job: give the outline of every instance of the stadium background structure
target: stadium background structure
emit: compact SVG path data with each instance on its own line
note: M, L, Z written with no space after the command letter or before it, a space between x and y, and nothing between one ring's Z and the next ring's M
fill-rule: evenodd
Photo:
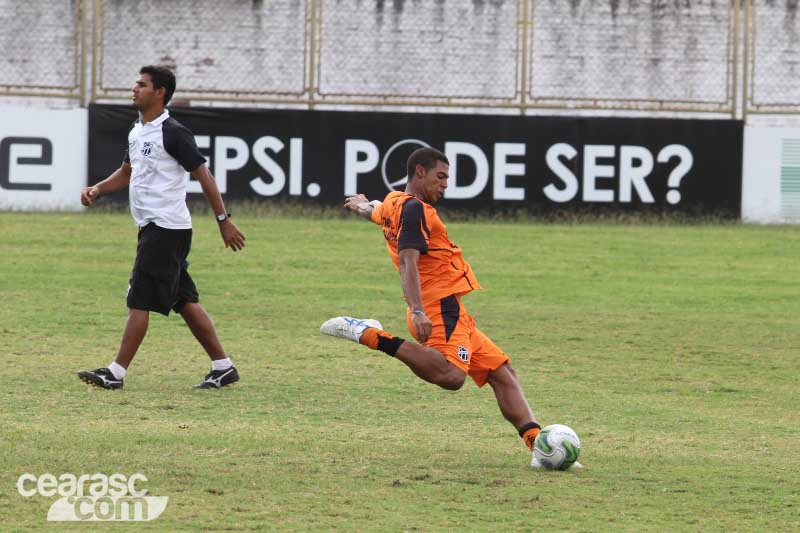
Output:
M186 104L268 106L303 108L380 109L538 114L545 113L731 117L757 121L765 113L772 123L798 123L800 87L794 82L800 62L800 27L797 4L757 0L718 2L557 2L546 0L486 0L428 2L343 0L181 1L50 0L26 3L0 0L0 42L5 53L0 58L0 104L73 107L95 102L117 102L127 97L131 71L144 62L174 65L181 81L179 98Z

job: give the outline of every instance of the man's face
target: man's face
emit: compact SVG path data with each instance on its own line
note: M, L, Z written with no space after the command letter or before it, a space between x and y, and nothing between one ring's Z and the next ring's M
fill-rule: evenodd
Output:
M158 91L163 91L163 88L156 91L153 87L152 80L150 74L143 73L139 75L132 88L132 100L135 107L140 110L147 109L154 105L160 103L159 99L164 97L158 94Z
M423 199L430 204L435 204L441 199L448 185L449 171L449 166L442 161L437 160L435 166L426 170L423 165L417 165L417 175L422 174L422 189Z

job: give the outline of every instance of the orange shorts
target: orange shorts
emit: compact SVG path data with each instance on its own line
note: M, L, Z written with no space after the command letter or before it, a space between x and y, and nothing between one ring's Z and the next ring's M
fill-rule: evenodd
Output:
M484 333L479 330L457 295L452 295L425 306L425 312L433 325L432 334L424 345L442 353L448 361L468 374L479 387L486 384L489 372L498 368L506 363L510 363L509 357L492 342ZM407 321L409 332L415 337L410 308L407 312Z

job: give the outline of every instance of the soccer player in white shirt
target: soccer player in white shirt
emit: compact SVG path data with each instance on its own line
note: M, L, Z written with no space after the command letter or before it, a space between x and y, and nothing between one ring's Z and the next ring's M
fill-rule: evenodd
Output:
M132 100L140 115L129 132L128 145L122 165L108 177L95 185L82 189L81 198L82 205L90 206L101 196L129 187L131 213L139 229L137 252L127 296L128 317L116 359L107 366L91 371L79 371L78 376L85 382L107 389L121 389L127 369L147 332L150 310L166 315L172 310L180 313L193 334L211 358L213 367L197 388L220 388L239 380L238 371L224 351L210 316L200 304L196 287L187 270L187 258L191 245L191 219L185 200L189 172L201 184L204 195L216 216L225 246L237 251L244 247L245 237L228 214L216 183L197 147L192 133L173 118L165 108L175 90L176 82L174 74L164 66L144 66L132 89Z

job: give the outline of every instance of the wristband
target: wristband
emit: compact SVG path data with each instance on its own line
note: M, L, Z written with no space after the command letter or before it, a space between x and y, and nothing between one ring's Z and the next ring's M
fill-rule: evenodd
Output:
M425 316L425 311L420 309L418 309L412 311L412 314L423 316Z
M216 217L217 221L221 223L222 222L232 217L233 216L229 213L221 213L223 214L216 215Z

